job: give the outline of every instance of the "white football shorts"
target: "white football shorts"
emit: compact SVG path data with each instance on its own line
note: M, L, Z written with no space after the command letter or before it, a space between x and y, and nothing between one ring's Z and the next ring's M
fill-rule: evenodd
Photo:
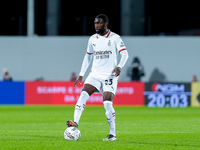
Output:
M102 87L102 95L105 92L111 92L115 95L117 89L118 79L119 77L112 76L108 76L108 77L103 79L96 76L95 75L95 74L90 73L86 79L84 84L89 84L95 87L96 87L97 91L95 92L100 92L100 91Z

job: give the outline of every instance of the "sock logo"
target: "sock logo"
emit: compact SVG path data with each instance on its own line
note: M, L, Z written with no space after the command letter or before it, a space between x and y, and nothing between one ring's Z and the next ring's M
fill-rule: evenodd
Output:
M84 103L83 105L83 109L84 109L86 105Z
M76 107L80 108L81 106L80 105L76 105Z
M115 113L116 112L112 113L113 117L115 117Z

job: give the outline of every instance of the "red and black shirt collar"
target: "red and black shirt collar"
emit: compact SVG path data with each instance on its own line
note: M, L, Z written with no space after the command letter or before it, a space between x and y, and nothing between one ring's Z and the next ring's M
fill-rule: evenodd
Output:
M110 29L106 35L103 35L107 38L108 38L111 32ZM98 33L96 37L97 37L98 40L99 36Z

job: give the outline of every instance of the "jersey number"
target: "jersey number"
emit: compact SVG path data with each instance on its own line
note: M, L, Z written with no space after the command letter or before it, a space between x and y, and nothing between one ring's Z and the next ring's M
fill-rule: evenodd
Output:
M110 80L105 80L105 85L112 85L113 81L113 79L108 79Z

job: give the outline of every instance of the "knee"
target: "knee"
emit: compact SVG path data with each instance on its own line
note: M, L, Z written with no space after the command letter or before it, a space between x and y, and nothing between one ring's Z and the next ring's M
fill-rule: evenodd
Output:
M114 94L110 92L104 92L103 97L103 101L111 101L112 103L114 96Z

